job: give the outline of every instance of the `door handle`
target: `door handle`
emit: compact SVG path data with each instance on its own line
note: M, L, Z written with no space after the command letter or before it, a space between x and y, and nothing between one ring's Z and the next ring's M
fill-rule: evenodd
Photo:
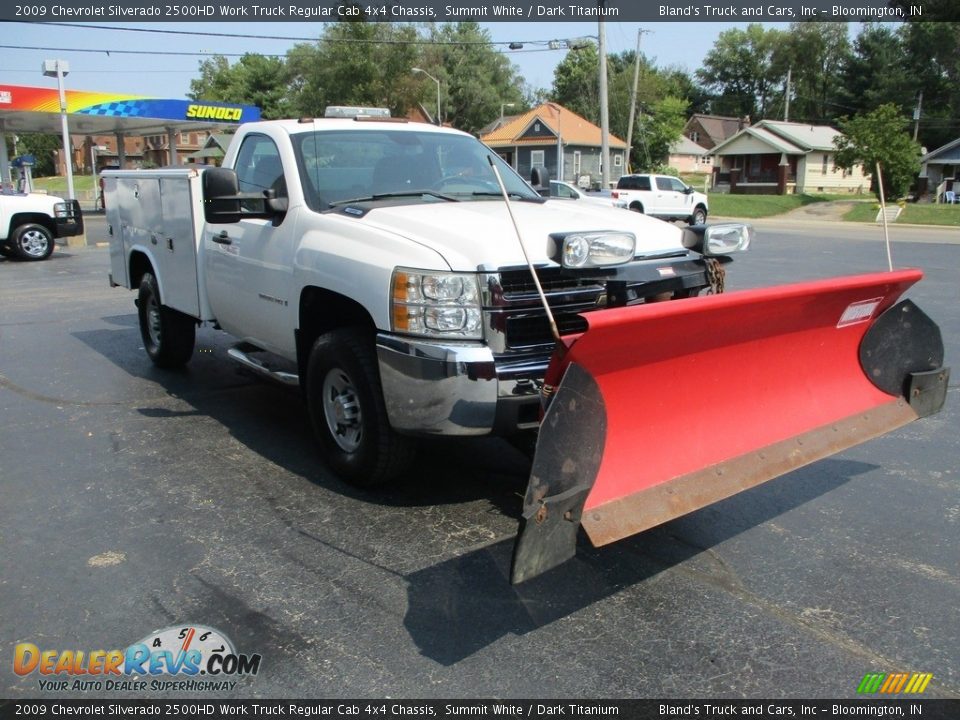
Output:
M219 244L228 245L232 244L232 240L229 236L226 230L222 230L217 234L211 237L212 241Z

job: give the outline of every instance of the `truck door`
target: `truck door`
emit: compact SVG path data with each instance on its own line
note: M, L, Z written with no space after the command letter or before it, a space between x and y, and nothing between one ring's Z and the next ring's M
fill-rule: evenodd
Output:
M295 346L292 330L299 299L291 297L295 239L294 234L295 212L289 212L274 219L245 219L233 224L207 224L204 231L207 289L211 308L221 327L232 335L278 353L288 354ZM276 144L268 136L252 133L243 139L235 165L240 193L259 193L272 189L278 198L287 198L287 177L295 178L295 168L287 175ZM250 210L257 201L247 201Z
M680 212L683 204L683 195L677 192L673 183L674 178L663 176L658 176L655 178L656 188L655 193L657 205L656 209L658 213L666 215L672 215Z

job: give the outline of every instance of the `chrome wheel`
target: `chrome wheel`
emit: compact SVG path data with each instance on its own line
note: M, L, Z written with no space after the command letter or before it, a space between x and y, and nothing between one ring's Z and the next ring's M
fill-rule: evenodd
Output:
M54 238L50 231L41 224L29 223L20 226L13 231L11 246L16 256L23 260L31 261L44 260L50 256L54 249Z
M332 368L323 380L322 397L322 406L327 426L333 439L344 452L356 452L363 438L362 417L357 392L351 379L342 369Z
M31 257L43 257L49 246L49 239L41 230L32 229L22 234L19 241L21 250Z

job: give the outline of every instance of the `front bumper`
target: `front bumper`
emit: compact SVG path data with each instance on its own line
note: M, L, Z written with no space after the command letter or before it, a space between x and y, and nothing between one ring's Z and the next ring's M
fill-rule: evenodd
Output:
M57 238L76 236L82 234L84 230L83 217L78 200L71 200L64 203L58 203L56 208L55 223L56 228L55 233ZM66 206L62 208L59 206Z
M383 395L389 420L393 429L406 434L467 436L510 433L537 426L539 399L537 379L543 378L548 359L518 368L498 368L490 348L480 343L461 343L420 340L379 333L377 337L377 350Z

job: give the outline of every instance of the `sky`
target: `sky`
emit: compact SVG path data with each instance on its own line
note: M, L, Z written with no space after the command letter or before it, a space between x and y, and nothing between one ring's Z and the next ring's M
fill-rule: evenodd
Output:
M55 87L55 80L42 76L41 65L44 59L67 60L71 70L65 81L67 89L123 93L162 98L185 98L202 57L162 55L155 52L242 53L284 54L298 40L264 40L263 35L316 39L322 29L322 23L210 23L115 23L108 27L201 32L223 32L249 34L250 38L227 38L170 35L52 24L6 23L0 58L0 84ZM733 27L744 27L746 23L701 22L665 22L644 24L641 51L659 66L676 66L695 71L721 31ZM545 41L597 35L597 23L522 22L484 24L494 41ZM555 65L563 59L566 51L528 47L518 51L503 50L517 67L529 87L550 89ZM635 49L640 23L606 22L607 50L612 54ZM107 53L111 50L135 50L144 54ZM768 23L773 27L785 27L786 23ZM25 47L50 48L36 51Z

